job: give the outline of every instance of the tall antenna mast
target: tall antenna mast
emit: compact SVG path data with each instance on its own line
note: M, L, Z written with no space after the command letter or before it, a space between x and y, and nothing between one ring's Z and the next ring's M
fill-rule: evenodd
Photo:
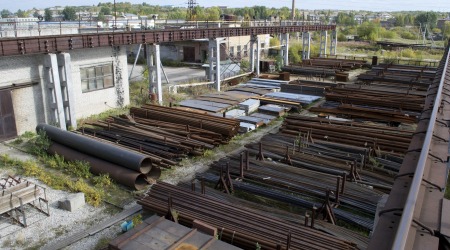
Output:
M195 8L197 5L197 4L196 0L188 0L188 5L187 14L187 18L189 21L193 21L195 17Z

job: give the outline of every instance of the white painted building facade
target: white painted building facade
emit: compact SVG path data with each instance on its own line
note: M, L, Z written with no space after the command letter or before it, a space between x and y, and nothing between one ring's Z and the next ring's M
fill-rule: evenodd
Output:
M61 115L61 110L56 110L55 106L60 105L55 103L52 88L53 82L58 85L58 78L63 89L67 86L67 92L61 94L71 97L68 103L60 103L68 105L72 108L74 119L84 118L114 108L129 105L129 89L126 51L125 47L106 47L102 48L74 50L65 56L61 54L57 55L48 55L42 54L4 57L0 57L0 92L1 104L2 108L7 108L11 103L13 114L12 114L17 136L27 131L34 131L37 124L45 122L51 124L58 123L55 113ZM50 58L58 58L53 64L49 64ZM49 65L60 65L53 70ZM9 123L12 121L10 117L6 117ZM13 137L10 132L7 137ZM67 123L67 128L72 124Z

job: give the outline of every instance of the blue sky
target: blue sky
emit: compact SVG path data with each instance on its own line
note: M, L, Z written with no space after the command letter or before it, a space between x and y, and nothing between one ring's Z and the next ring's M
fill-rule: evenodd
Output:
M420 0L296 0L296 8L305 9L332 9L355 10L389 11L410 10L429 10L446 12L450 12L450 0L434 0L430 1ZM96 5L100 2L113 2L113 0L106 1L100 0L57 0L47 1L25 0L14 1L10 0L0 0L0 9L8 9L14 12L20 9L30 9L34 7L41 8L51 7L56 5L63 6L70 5L74 6L85 5ZM241 7L259 5L263 5L269 7L281 7L285 6L291 8L292 0L229 0L197 0L198 5L206 7L224 5L231 7ZM158 0L147 1L143 0L122 0L127 2L138 3L146 2L151 5L165 5L186 6L187 0L166 0L162 1ZM120 2L120 0L115 1Z

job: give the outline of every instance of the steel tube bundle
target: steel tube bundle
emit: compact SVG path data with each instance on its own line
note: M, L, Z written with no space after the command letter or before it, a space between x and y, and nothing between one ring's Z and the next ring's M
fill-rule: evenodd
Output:
M57 154L63 156L65 160L74 161L84 161L90 164L90 171L94 174L98 175L103 174L108 174L112 179L120 184L133 188L137 190L141 190L145 188L148 184L146 177L146 175L120 166L100 159L80 152L65 146L58 143L53 142L48 149L49 154ZM147 176L157 179L161 173L158 168L153 168Z
M152 171L152 162L150 158L142 154L114 146L110 144L103 143L86 137L84 136L62 130L58 128L45 124L40 124L36 127L36 131L44 131L51 140L86 154L88 154L135 171L146 174Z

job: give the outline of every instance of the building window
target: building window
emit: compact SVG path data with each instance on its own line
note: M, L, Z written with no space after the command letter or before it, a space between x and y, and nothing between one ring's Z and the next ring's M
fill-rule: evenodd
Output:
M234 46L230 46L230 50L229 48L230 53L230 57L234 57Z
M103 64L105 65L100 65L82 68L80 68L81 77L82 93L113 87L114 86L113 77L113 71L112 64Z

